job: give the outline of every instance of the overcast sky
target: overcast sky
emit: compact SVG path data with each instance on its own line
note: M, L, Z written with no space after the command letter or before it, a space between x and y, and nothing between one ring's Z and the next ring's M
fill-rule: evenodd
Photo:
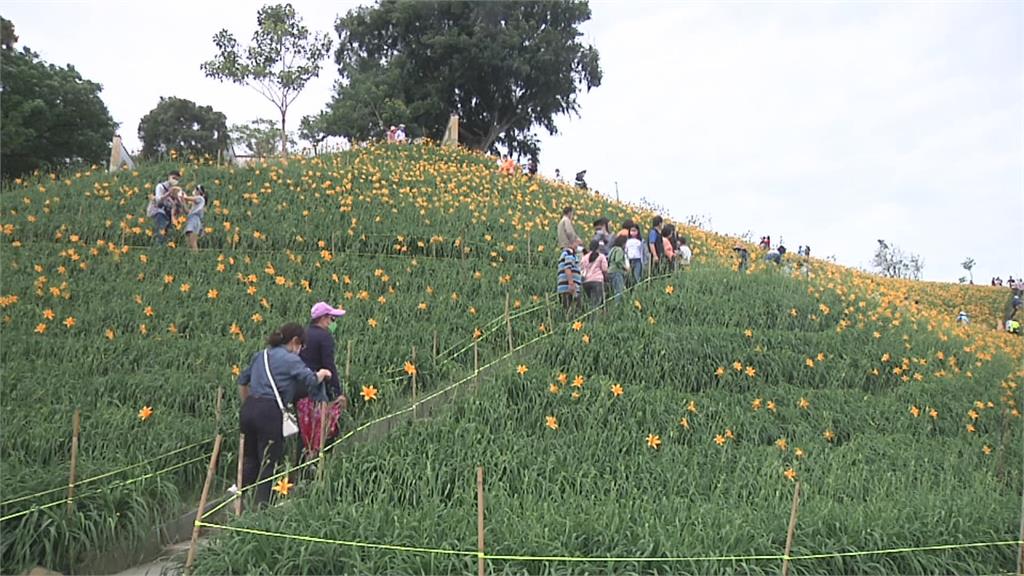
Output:
M808 243L816 256L835 255L840 263L867 268L879 237L924 256L926 279L953 281L965 273L958 264L969 256L976 259L975 278L979 283L1024 272L1024 4L1013 2L874 3L860 2L592 2L593 18L584 28L586 39L600 50L603 86L581 97L581 118L560 118L561 135L542 138L541 171L551 175L557 166L566 177L586 168L591 186L613 196L617 182L622 199L636 201L643 195L667 207L674 218L703 214L717 232L780 236L791 250ZM103 84L102 95L130 149L138 149L137 123L164 95L187 98L225 112L231 124L276 117L273 107L250 89L205 78L198 65L213 56L212 34L226 27L244 42L251 36L260 2L35 2L0 1L0 14L14 22L21 42L55 64L73 63L85 77ZM319 111L330 97L337 70L330 61L288 112L293 128L301 116ZM311 29L333 33L333 20L357 2L297 2L293 3Z

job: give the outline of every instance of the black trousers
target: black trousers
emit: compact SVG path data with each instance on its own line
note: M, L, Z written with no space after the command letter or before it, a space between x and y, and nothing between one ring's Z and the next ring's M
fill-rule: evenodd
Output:
M284 439L282 433L282 415L275 399L262 398L249 396L243 404L240 414L240 430L245 436L245 442L243 458L243 488L272 476L283 455ZM263 504L269 500L272 486L269 481L256 486L256 499L258 504Z

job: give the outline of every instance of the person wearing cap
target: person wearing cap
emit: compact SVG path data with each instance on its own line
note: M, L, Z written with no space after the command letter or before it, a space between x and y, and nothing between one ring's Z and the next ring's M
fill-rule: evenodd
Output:
M326 398L332 402L328 408L328 437L333 437L336 433L341 410L347 407L347 399L341 389L335 359L335 340L330 328L336 319L345 315L345 310L333 307L322 301L313 305L310 314L311 319L305 334L304 346L299 355L307 367L314 372L323 369L331 371L331 376L324 381ZM296 403L301 437L308 454L314 454L319 450L321 423L319 407L309 398L301 398Z
M305 345L300 355L303 360L310 369L315 371L324 368L331 370L332 376L326 383L326 394L330 400L335 400L342 396L341 390L334 358L335 348L334 337L329 327L336 319L342 317L346 314L345 310L332 307L323 301L315 303L310 312L311 319L306 334Z
M149 197L149 202L147 208L147 216L153 220L153 233L156 245L164 245L167 241L167 231L171 223L172 215L169 201L172 189L177 186L181 176L180 171L174 170L167 173L167 180L157 184L153 195Z

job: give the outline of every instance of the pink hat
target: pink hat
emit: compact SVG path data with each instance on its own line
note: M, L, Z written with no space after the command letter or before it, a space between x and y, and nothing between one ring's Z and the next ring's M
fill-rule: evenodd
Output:
M336 309L326 303L321 301L316 303L311 309L311 319L317 319L323 316L328 315L336 317L344 316L347 312L343 309Z

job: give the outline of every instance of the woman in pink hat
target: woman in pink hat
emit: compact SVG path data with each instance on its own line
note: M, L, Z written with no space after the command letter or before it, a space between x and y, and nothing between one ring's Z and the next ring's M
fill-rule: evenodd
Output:
M333 307L322 301L316 303L311 309L311 319L305 335L305 341L300 356L305 364L313 371L324 369L331 371L331 377L324 381L326 396L330 402L327 412L327 438L337 435L340 412L347 407L347 399L341 389L335 359L335 342L330 326L339 318L345 315L345 310ZM309 398L302 398L296 404L299 422L300 434L308 457L312 457L319 451L321 426L320 415L320 407Z

